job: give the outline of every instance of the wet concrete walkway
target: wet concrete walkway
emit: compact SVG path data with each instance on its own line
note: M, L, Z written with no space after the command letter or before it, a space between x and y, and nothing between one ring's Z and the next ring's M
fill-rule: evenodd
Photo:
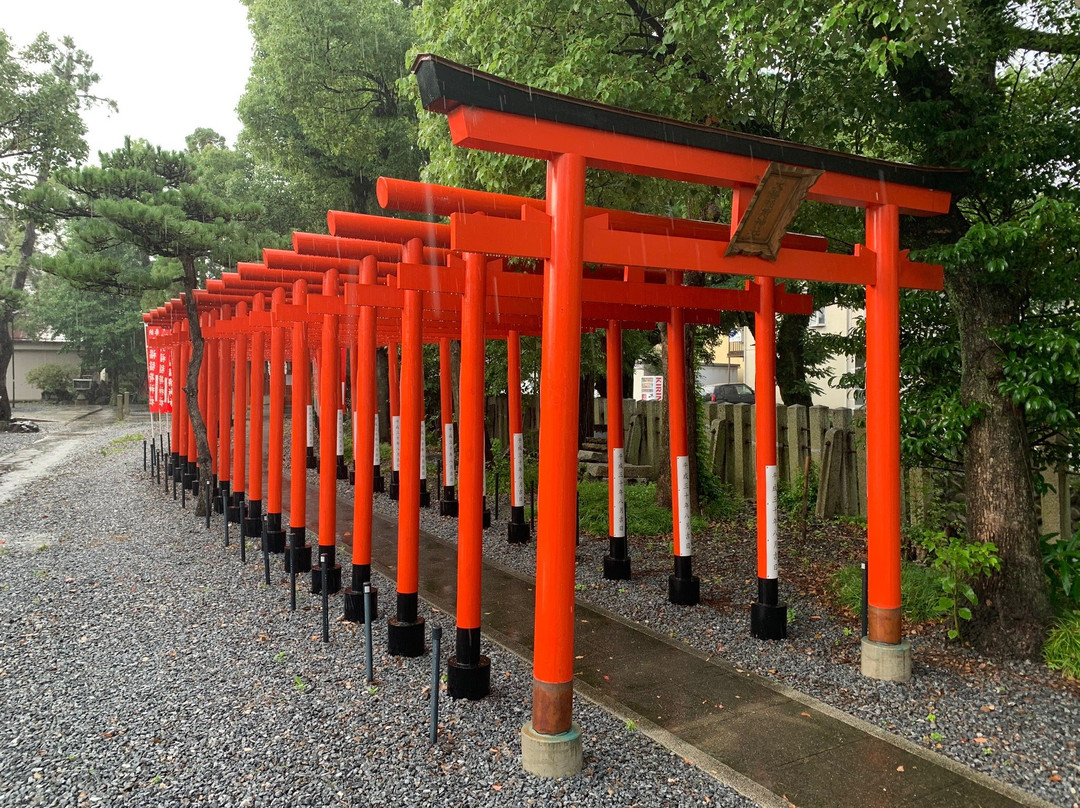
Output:
M839 807L1004 808L1008 806L1050 806L1044 801L795 692L738 669L718 657L707 657L690 647L579 600L575 608L575 686L578 693L604 705L668 747L764 806ZM483 572L483 635L528 660L532 659L534 588L533 579L485 561ZM456 546L421 531L420 542L420 597L451 616L455 612ZM396 522L376 513L372 566L394 579L396 570ZM351 526L352 500L338 497L338 524ZM317 487L308 487L308 514L317 511ZM380 595L382 612L393 610L393 592ZM308 529L310 537L316 526L311 514ZM287 512L289 486L283 483ZM346 573L348 554L342 553Z

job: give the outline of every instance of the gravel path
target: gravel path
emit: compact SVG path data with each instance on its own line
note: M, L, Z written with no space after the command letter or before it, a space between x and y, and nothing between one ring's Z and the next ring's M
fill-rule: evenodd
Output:
M578 700L577 715L587 734L585 772L566 781L538 780L522 773L517 733L529 714L531 674L526 662L491 647L493 694L479 704L444 700L437 746L427 745L431 655L413 660L390 659L384 652L385 621L376 624L374 687L365 683L363 631L334 620L329 647L320 643L318 600L303 594L298 611L290 614L279 561L268 589L257 561L241 567L236 545L226 552L191 509L183 511L144 479L139 443L120 440L134 429L118 423L82 440L62 476L37 482L33 499L0 502L0 698L0 806L171 805L259 806L408 805L747 806L752 804L590 703ZM453 620L422 607L425 617L452 638ZM0 435L0 453L10 446L10 436ZM377 581L385 593L394 591L391 582Z
M790 639L779 644L756 640L749 635L749 605L754 593L754 559L734 559L724 585L746 593L744 603L733 597L709 598L722 588L721 581L702 580L703 605L692 609L670 605L666 599L671 560L666 542L631 542L634 578L630 581L606 581L600 575L608 540L582 539L578 552L577 597L685 641L704 653L715 653L742 669L754 671L846 712L1066 808L1080 808L1080 697L1060 684L1060 676L1035 663L994 663L964 649L950 649L949 657L962 660L959 669L924 662L942 642L936 637L913 636L914 674L910 684L875 682L859 673L857 624L834 619L820 603L780 590L791 610ZM506 540L507 507L503 502L500 521L485 532L485 558L531 576L535 570L535 543L511 546ZM422 512L421 528L448 541L456 542L456 519L438 517L437 507ZM695 537L695 554L723 552L723 536ZM377 494L376 509L389 516L396 516L397 503Z

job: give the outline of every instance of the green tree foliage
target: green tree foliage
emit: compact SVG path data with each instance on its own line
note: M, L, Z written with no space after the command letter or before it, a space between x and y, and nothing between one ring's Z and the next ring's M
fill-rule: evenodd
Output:
M251 75L238 109L245 128L241 137L242 148L249 148L255 159L294 183L324 211L331 208L378 213L374 187L378 176L416 177L421 158L415 138L415 115L412 105L401 97L399 81L406 73L405 54L413 40L412 12L397 0L245 0L256 46Z
M186 311L193 352L184 389L195 431L200 469L210 469L210 452L204 423L197 404L198 376L204 350L197 305L192 294L216 268L259 257L249 224L259 211L253 206L229 205L205 186L192 156L185 152L169 152L141 141L126 140L123 148L101 156L101 166L57 171L51 184L28 196L39 216L50 216L74 222L66 252L55 261L54 269L84 285L125 287L142 280L149 286L152 272L131 275L131 267L111 249L124 244L151 258L151 266L169 267L167 279L185 293ZM204 473L204 496L211 480Z
M150 307L160 304L163 294L147 299L115 290L81 286L59 275L43 273L36 283L26 313L32 327L62 335L79 358L84 374L95 375L102 369L106 370L114 394L121 389L143 390L146 380L145 349L141 313ZM118 255L117 264L129 264L122 274L134 276L154 273L146 258L127 246L112 248L111 252Z
M907 426L926 425L907 442L909 451L952 459L965 468L968 540L996 544L1002 567L979 584L970 637L986 650L1026 656L1037 653L1050 613L1039 550L1031 475L1040 462L1032 447L1071 445L1075 393L1074 302L1078 297L1072 200L1080 149L1074 111L1080 94L1080 9L1064 0L958 3L809 0L768 0L751 4L725 0L615 0L586 4L565 0L533 0L508 6L491 0L444 0L425 4L421 25L423 47L517 79L618 104L874 156L970 169L970 187L948 216L904 222L902 241L946 265L946 295L906 295L904 311L929 318L904 336ZM433 171L458 182L475 173L456 166L476 166L482 183L510 173L513 163L454 153L438 119L422 119L421 143L432 150ZM513 29L530 42L529 49L507 45L501 34Z
M12 327L16 314L26 301L24 293L37 243L39 227L50 222L38 222L28 217L19 199L22 190L43 186L54 168L71 164L85 158L84 126L81 116L82 108L103 101L90 93L99 76L92 71L92 60L67 37L56 43L43 33L26 48L16 53L7 34L0 30L0 206L10 221L5 228L5 261L0 270L0 421L10 420L10 402L6 384L7 370L13 354Z

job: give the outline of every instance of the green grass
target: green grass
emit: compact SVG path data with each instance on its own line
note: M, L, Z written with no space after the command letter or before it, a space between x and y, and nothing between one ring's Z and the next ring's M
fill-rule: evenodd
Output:
M910 562L903 562L901 570L902 610L905 617L912 622L923 622L937 617L936 607L941 596L942 590L939 581L940 574L929 568ZM857 614L861 614L862 584L862 569L857 565L851 565L843 568L832 577L831 586L834 595L840 604L849 608Z
M1063 616L1055 623L1043 648L1043 657L1048 667L1060 671L1069 678L1080 679L1080 611L1073 611Z
M642 485L630 484L625 486L626 516L627 535L638 537L658 537L672 534L672 514L670 509L660 507L656 501L656 483ZM580 509L580 529L587 534L597 536L609 536L608 511L608 488L606 482L594 481L581 481L578 486ZM695 516L691 518L691 531L698 532L706 530L710 524L707 518Z

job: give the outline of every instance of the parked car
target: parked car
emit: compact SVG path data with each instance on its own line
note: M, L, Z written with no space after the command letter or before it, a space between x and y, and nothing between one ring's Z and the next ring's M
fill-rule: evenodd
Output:
M713 385L704 397L705 402L720 403L737 403L754 404L755 398L753 389L742 383Z

